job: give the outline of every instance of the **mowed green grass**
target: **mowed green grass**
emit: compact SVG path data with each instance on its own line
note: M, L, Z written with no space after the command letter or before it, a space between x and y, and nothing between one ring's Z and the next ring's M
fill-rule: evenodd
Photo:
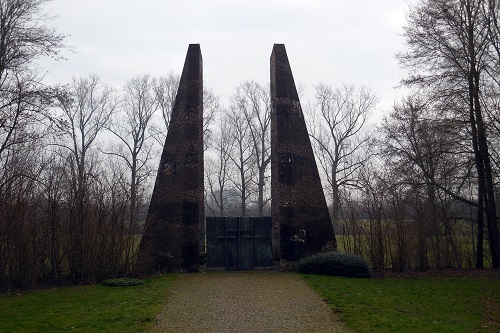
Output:
M500 332L500 280L483 278L436 278L414 279L385 278L381 279L359 279L310 275L305 275L304 278L310 286L318 291L345 325L357 332ZM99 285L56 288L31 292L24 294L0 295L0 332L143 332L150 324L155 322L156 317L165 301L168 289L177 275L163 275L146 281L144 285L128 287L108 287Z
M407 333L442 332L500 332L500 280L480 278L442 278L408 279L391 278L375 279L358 279L312 275L306 275L305 279L309 285L319 293L345 325L357 332L403 332Z
M80 286L56 288L30 292L26 294L0 295L0 332L89 332L143 332L148 325L156 321L156 317L165 301L167 290L176 277L175 275L163 275L151 279L147 279L143 285L123 287L113 287L98 285Z

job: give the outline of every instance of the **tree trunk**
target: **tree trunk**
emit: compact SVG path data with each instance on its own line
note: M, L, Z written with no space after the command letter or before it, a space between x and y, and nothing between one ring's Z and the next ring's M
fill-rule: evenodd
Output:
M258 189L258 216L263 216L264 200L264 188L265 184L264 180L265 174L265 167L260 166L259 170Z
M496 202L494 194L494 186L491 168L490 156L488 150L487 136L483 121L480 99L479 85L480 83L480 74L477 69L475 54L474 35L474 26L472 23L472 13L469 4L467 7L468 21L468 42L469 54L471 55L469 76L468 79L469 105L472 137L476 164L476 168L478 175L478 210L481 210L484 203L484 210L486 214L487 222L488 238L492 260L492 265L495 269L500 267L500 238L496 213ZM479 211L478 212L478 223L482 224L479 219Z
M337 168L335 165L332 169L331 175L332 181L331 180L332 200L332 224L335 225L340 224L341 214L340 209L341 211L340 196L340 191L337 179Z

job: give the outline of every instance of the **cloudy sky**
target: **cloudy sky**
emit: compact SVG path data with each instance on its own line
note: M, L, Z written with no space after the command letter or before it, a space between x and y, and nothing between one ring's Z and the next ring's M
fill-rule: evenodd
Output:
M347 83L370 86L380 96L379 111L388 109L404 92L394 89L404 74L393 55L405 49L401 35L409 0L255 0L251 1L221 0L54 0L45 7L47 13L56 17L51 23L61 33L68 35L67 43L74 47L73 52L63 52L67 60L60 62L42 61L43 68L48 71L46 78L49 83L69 83L72 77L86 76L91 73L100 75L104 81L119 88L129 79L140 74L165 75L171 72L181 72L189 43L200 43L204 62L204 82L226 103L239 84L247 80L253 80L265 84L269 82L269 60L274 42L285 44L296 83L304 85L308 94L312 94L313 86L320 82L335 86Z

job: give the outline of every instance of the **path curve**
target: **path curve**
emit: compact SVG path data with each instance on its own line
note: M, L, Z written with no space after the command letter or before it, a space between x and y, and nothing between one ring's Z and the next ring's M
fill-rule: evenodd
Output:
M237 271L235 272L211 272L181 275L169 289L165 305L158 317L158 321L149 332L154 333L179 332L294 332L350 332L334 316L332 312L316 293L308 287L299 275L287 273L260 271Z

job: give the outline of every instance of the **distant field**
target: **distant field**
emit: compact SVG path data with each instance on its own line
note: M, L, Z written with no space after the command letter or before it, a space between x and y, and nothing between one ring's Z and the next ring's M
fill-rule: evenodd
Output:
M65 287L36 291L25 294L0 295L0 332L4 333L9 332L84 332L88 333L117 332L123 333L142 332L151 323L155 322L157 313L159 312L164 301L167 289L175 279L175 275L165 275L152 279L148 279L144 285L125 287L110 287L98 285Z
M475 268L475 259L474 248L475 244L472 244L470 237L463 235L455 235L454 240L457 252L455 253L452 247L443 239L441 239L441 267L450 267ZM338 251L343 252L354 253L363 255L367 259L371 258L369 249L370 239L368 235L349 235L337 234L336 237ZM384 260L385 268L392 268L393 262L397 262L398 254L397 239L394 237L386 236L384 239ZM419 263L418 252L418 239L408 236L406 240L407 245L405 258L408 268L417 268ZM488 241L485 238L483 247L484 249L484 267L491 268L491 258ZM430 267L437 267L435 255L432 251L433 247L428 239L427 246L427 259ZM447 255L449 260L445 260Z
M500 280L491 278L433 278L411 279L392 278L374 279L355 279L310 275L306 275L305 279L310 286L317 290L345 325L359 333L376 332L432 333L437 332L457 333L474 332L500 332Z

